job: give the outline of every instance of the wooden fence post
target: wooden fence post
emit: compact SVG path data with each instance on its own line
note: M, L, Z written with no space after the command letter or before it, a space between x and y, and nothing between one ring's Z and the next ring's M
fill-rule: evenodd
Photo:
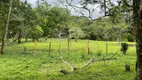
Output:
M51 41L49 44L49 57L51 53Z
M89 54L90 52L89 43L89 39L86 44L86 54Z
M85 50L86 54L88 54L88 50L87 43L85 45Z
M70 48L71 46L71 39L69 45L70 43Z
M61 44L61 40L59 43L59 50L58 51L60 55Z
M68 40L68 57L70 54L70 40Z
M24 53L28 52L27 51L27 48L25 46L24 48Z
M34 57L36 54L37 44L37 40L35 40L34 51Z
M88 50L87 52L89 55L90 51L89 44L89 40L88 40L87 50Z
M106 57L108 54L108 40L106 43Z

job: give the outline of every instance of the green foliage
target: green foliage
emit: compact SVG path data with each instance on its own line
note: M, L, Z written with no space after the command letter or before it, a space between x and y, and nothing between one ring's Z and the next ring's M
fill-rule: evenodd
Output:
M36 18L36 23L40 26L41 26L44 31L44 36L50 35L49 34L51 30L47 25L49 20L48 21L49 14L48 16L49 12L50 5L47 3L42 2L37 4L39 5L35 8L33 10L36 15L37 19Z
M44 32L40 26L38 25L36 26L30 30L30 35L33 40L37 40L42 36Z
M1 41L3 28L5 25L7 18L9 6L9 0L0 0L0 43Z
M51 39L49 38L47 42L38 42L37 45L37 53L35 57L33 54L34 42L25 43L17 44L12 44L12 46L7 46L6 50L4 55L0 56L0 67L1 65L0 74L0 80L18 80L16 79L23 80L81 80L79 79L86 80L90 79L93 80L130 80L134 79L135 75L135 64L132 64L136 62L135 52L135 47L131 47L128 51L129 54L126 56L122 55L119 51L118 53L120 56L115 55L116 60L106 61L102 61L93 63L86 67L78 70L74 72L67 75L61 74L60 71L62 69L69 71L70 71L70 69L68 65L63 62L62 61L57 53L58 48L57 43L58 39ZM76 49L83 48L84 48L86 41L87 40L79 40L78 43L72 42L71 51L73 51L69 57L68 58L67 51L67 40L63 39L61 47L61 54L63 58L75 67L79 68L80 67L86 64L93 57L97 60L104 57L105 53L105 42L101 41L91 41L90 39L90 48L92 52L93 50L93 54L89 55L85 54L85 50L83 49L76 51ZM120 46L117 45L117 42L110 42L109 47L109 55L106 57L111 57L116 51ZM48 42L52 42L52 52L51 56L48 56ZM126 72L125 69L125 64L127 64L131 66L131 72ZM97 50L96 50L98 45L100 46L99 50L102 50L100 56L96 56L97 54ZM27 47L27 53L25 54L20 54L22 53L25 46ZM133 44L135 43L130 43Z
M63 27L66 23L67 19L68 21L69 11L67 9L63 8L56 7L52 7L49 5L47 4L49 3L44 3L40 2L42 3L38 3L38 7L35 8L34 11L36 13L37 17L37 22L42 28L44 32L44 34L42 35L46 36L51 35L48 37L56 37L56 35L58 35L61 30L62 32Z
M121 35L123 39L123 34L124 35L126 34L125 31L127 26L124 26L127 24L123 23L113 24L112 21L111 23L109 19L111 18L106 18L96 21L86 21L88 20L81 21L84 23L80 24L82 29L86 36L88 36L88 39L97 40L106 40L115 41L119 38L117 37L121 37ZM126 37L124 37L125 38L126 40Z
M97 50L96 54L98 55L96 56L101 56L102 54L102 50Z
M121 17L123 17L123 15L116 14L121 10L121 7L117 6L117 7L114 6L110 11L113 15L113 17L110 17L102 19L95 21L90 21L89 19L81 17L73 16L70 15L69 10L64 8L58 7L53 7L49 5L46 1L40 1L38 4L38 6L32 9L31 5L25 0L24 2L15 1L14 3L12 15L9 30L9 37L12 38L13 38L21 32L18 31L22 31L22 36L25 37L29 37L31 28L36 25L39 25L42 29L44 31L43 36L53 37L56 38L60 36L61 37L66 38L68 37L77 39L79 38L83 39L100 40L110 40L112 41L117 40L119 34L120 37L121 36L124 34L120 34L122 30L126 27L122 24L125 24ZM113 24L110 20L114 21L115 22L113 23L118 22L118 24ZM113 19L118 19L116 20L111 20Z
M110 17L110 21L111 21L115 24L123 22L125 20L124 17L123 19L124 15L121 11L122 10L121 6L112 6L111 10L110 8L110 14L113 16Z
M2 22L7 22L5 21L7 18L7 17L9 6L9 1L1 0L0 3L0 8L1 6L0 11L0 21L2 24L0 25L4 24L3 25L5 24Z
M8 38L11 38L16 39L17 37L20 38L20 41L22 37L28 37L29 35L29 30L35 25L37 24L35 22L36 18L35 14L32 10L32 9L31 5L27 2L27 0L22 1L18 0L14 0L13 2L12 13L10 22L9 27ZM16 36L19 35L21 36Z
M45 40L46 42L49 36L45 36Z
M134 36L130 34L127 35L127 40L130 42L134 42L135 40Z
M56 28L57 32L49 31L52 32L48 35L54 36L58 34L60 34L58 33L64 29L64 27L68 27L66 25L69 18L68 19L69 14L68 10L63 8L56 7L52 7L49 12L49 21L47 25L51 30L55 30Z
M22 37L29 37L31 28L36 25L39 25L42 29L44 31L43 36L46 37L46 36L50 37L59 38L59 36L65 38L69 37L72 38L76 38L96 40L105 40L116 41L118 37L120 37L122 36L122 39L125 38L124 41L127 37L130 41L130 37L132 39L129 35L123 36L125 33L123 32L127 26L123 17L125 16L122 12L121 14L121 10L125 9L123 8L127 9L125 5L128 1L124 2L120 2L120 4L116 6L114 3L110 2L111 6L110 4L109 14L113 16L105 18L104 19L100 19L96 21L90 21L89 19L81 17L74 16L70 15L69 11L68 9L50 5L45 1L40 1L37 3L37 7L32 8L30 4L27 1L27 0L21 2L20 0L14 0L12 13L11 20L9 28L9 38L15 38L20 32L18 31L22 31ZM4 22L6 19L8 7L9 2L6 2L2 1L3 4L0 4L1 8L0 13L1 20L0 21L1 22L3 23L0 25L0 27L4 26ZM85 0L86 4L91 1L89 0ZM121 5L123 6L118 6Z
M68 25L70 26L69 30L70 36L69 34L70 38L79 39L84 37L85 35L81 28L79 27L80 26L75 23L72 23Z

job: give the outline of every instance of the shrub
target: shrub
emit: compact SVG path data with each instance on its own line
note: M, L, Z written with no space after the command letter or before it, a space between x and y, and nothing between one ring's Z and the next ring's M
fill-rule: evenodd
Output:
M130 42L134 42L135 40L133 35L129 34L128 33L127 40Z
M97 56L101 56L102 54L102 50L99 50L96 52Z
M126 54L127 49L128 51L128 44L126 43L121 43L121 51L122 51L125 56Z

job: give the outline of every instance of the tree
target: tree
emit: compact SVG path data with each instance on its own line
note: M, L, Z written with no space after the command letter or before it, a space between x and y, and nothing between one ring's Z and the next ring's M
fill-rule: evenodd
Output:
M134 28L136 31L135 35L136 39L136 50L137 54L136 67L136 80L142 80L142 6L141 8L142 4L142 0L133 0L133 24Z
M38 0L37 4L37 8L36 6L33 10L36 15L37 19L36 18L37 25L41 26L44 31L44 35L43 33L44 36L48 36L50 32L51 32L49 27L47 26L48 24L49 19L48 21L49 17L50 5L45 1L40 1Z
M7 18L6 25L3 31L2 43L1 48L1 54L3 54L5 45L5 43L7 36L8 32L8 28L10 20L11 13L12 9L13 0L11 0L10 3L8 14Z
M46 1L38 1L38 3L37 1L38 5L35 9L34 7L34 12L36 13L37 19L38 20L36 20L39 26L41 26L44 32L43 36L46 37L46 36L51 37L55 37L57 38L60 33L61 35L61 30L62 32L65 26L68 27L64 24L66 24L67 21L68 23L68 18L69 14L68 10L64 8L54 6L54 7L49 5Z
M13 2L13 8L12 12L11 17L9 28L9 34L8 32L9 36L7 37L12 38L13 38L13 42L17 41L18 39L18 43L21 43L21 38L24 38L25 36L25 40L26 42L29 34L30 27L31 28L36 25L36 21L35 23L36 18L35 14L32 9L31 5L27 2L27 0L22 1L16 0Z
M9 37L9 38L13 37L13 39L16 34L18 38L17 37L15 41L14 39L14 43L16 40L18 40L18 43L21 43L22 32L22 28L25 17L24 19L24 13L22 11L23 8L20 8L23 6L23 2L20 2L20 0L14 0L13 4L13 8L11 16L11 20L9 26L9 33L7 33L11 35L7 37Z
M35 19L36 21L36 16L32 9L31 5L27 2L27 0L26 0L22 2L19 2L15 7L13 11L13 21L19 22L19 25L15 25L15 24L16 23L12 24L16 26L15 28L19 31L17 31L18 36L17 37L18 43L21 43L21 38L24 37L25 37L25 41L27 41L27 38L29 34L28 35L30 28L31 28L36 25ZM11 26L13 27L15 26Z
M68 16L69 18L69 13L67 9L63 8L56 7L52 7L50 10L48 16L49 14L48 20L48 24L47 25L50 29L51 33L50 31L50 36L52 37L56 37L56 35L60 33L64 28L65 27L67 27L66 23L68 23L68 18L69 20ZM53 34L55 33L54 30L57 30L58 33L57 34Z
M34 42L34 40L35 40L39 41L37 40L42 36L44 32L41 27L37 25L38 26L36 26L32 28L31 27L30 34L30 35Z
M70 39L74 38L77 43L77 39L82 38L86 35L84 33L78 24L74 22L71 22L67 25L69 25L69 31L68 29L69 33L69 36L68 34L69 38Z
M1 0L0 3L0 8L1 6L0 11L0 24L1 22L0 27L0 32L1 36L0 37L0 41L2 41L2 35L3 29L5 26L5 25L7 18L8 9L9 5L9 1L7 0Z

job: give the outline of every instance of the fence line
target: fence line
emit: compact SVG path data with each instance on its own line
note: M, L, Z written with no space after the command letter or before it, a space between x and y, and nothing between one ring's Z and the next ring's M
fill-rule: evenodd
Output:
M67 43L67 48L65 48L61 49L61 45L62 47L61 43L62 43L61 40L58 44L58 45L57 49L53 49L55 48L52 49L52 41L51 43L50 41L48 47L47 45L48 49L49 50L45 49L38 49L37 46L38 43L35 39L34 48L34 49L28 49L25 45L24 49L24 53L25 53L29 50L29 51L33 51L34 53L34 57L36 55L37 51L48 51L48 55L50 56L51 54L51 52L56 51L54 52L58 51L61 55L61 52L66 52L67 50L68 57L72 51L73 52L85 50L84 52L86 52L86 54L90 54L90 44L88 39L85 44L86 44L86 45L85 49L84 47L71 49L71 41L68 40ZM73 47L73 46L72 45L72 47Z

